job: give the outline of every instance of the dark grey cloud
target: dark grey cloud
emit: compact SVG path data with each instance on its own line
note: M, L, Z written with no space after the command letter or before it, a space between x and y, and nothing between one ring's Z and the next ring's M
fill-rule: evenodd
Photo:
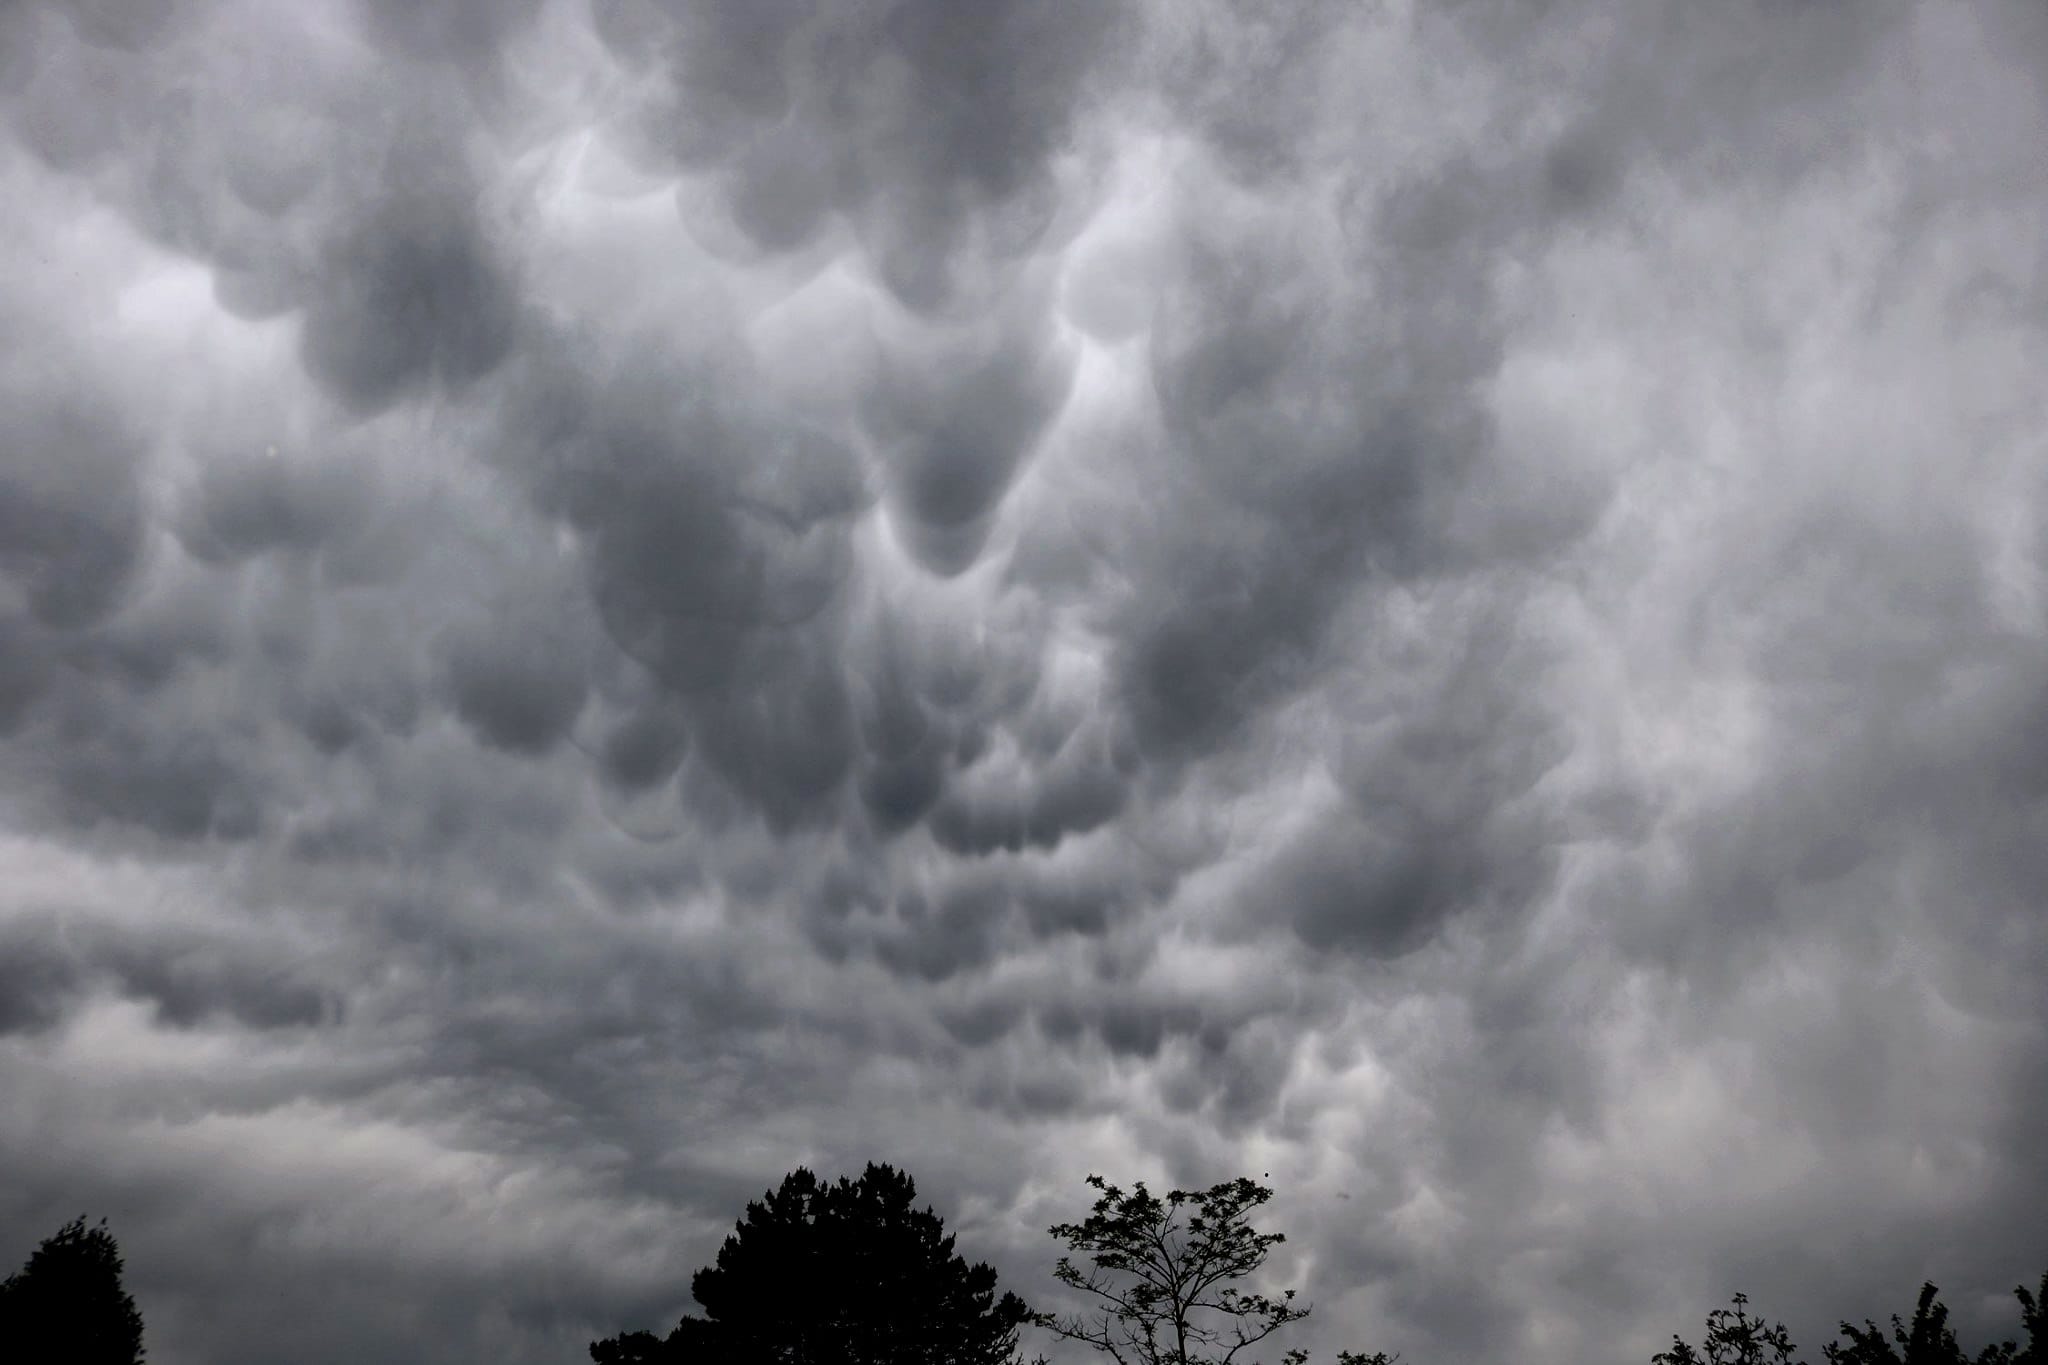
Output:
M443 666L452 709L484 743L516 753L543 753L570 730L583 706L586 686L577 650L523 603L499 602L484 623L453 631L445 644Z
M1046 335L1053 323L1040 302L1032 300L1007 308L977 335L941 332L937 345L917 346L900 358L886 355L863 414L867 435L878 447L887 472L885 492L893 526L921 565L938 573L959 573L978 559L1003 495L1068 393L1073 371L1073 355Z
M1184 1184L1270 1170L1294 1279L1318 1305L1299 1342L1428 1358L1639 1361L1740 1287L1814 1349L1837 1315L1886 1315L1933 1277L1971 1334L2003 1324L1999 1293L2042 1266L2042 885L2048 731L2039 312L2043 31L2027 5L1448 5L1400 16L1340 5L150 0L0 9L0 916L0 1241L24 1251L82 1206L114 1218L160 1362L566 1360L591 1337L672 1318L731 1217L786 1169L895 1161L1027 1298L1055 1300L1043 1227L1075 1212L1087 1172Z
M431 0L423 4L401 4L388 0L363 0L361 10L367 32L379 47L430 60L490 57L513 35L533 20L540 7L536 0L517 0L497 5L480 0Z
M307 1028L335 1020L339 995L300 969L287 968L263 952L264 945L183 930L156 933L112 930L103 925L68 926L60 909L10 920L6 955L10 963L5 1009L10 1029L50 1029L97 988L148 1004L158 1022L171 1028L191 1028L225 1021L252 1030Z
M274 443L260 448L211 452L204 470L181 512L176 531L180 545L192 558L208 564L235 563L268 553L305 553L350 530L363 511L365 489L360 478L339 461L311 464L278 459Z
M942 310L994 271L1042 246L1063 217L1056 165L1087 133L1080 117L1105 96L1099 86L1135 36L1135 16L1112 7L1070 3L961 6L923 2L839 6L808 3L680 5L658 0L618 0L593 7L597 31L627 68L642 72L658 93L627 117L639 152L714 179L712 196L685 195L695 228L712 242L743 241L757 251L780 253L802 248L833 223L865 248L880 283L916 311Z
M29 373L12 396L4 440L11 454L0 496L0 545L4 545L4 571L35 622L62 630L91 625L115 610L134 576L143 552L143 507L136 474L142 441L121 429L118 417L93 410L86 395L33 391L42 383L57 388L57 375Z
M466 209L463 189L442 182L461 173L430 156L416 164L393 170L394 193L362 221L343 225L313 270L314 285L305 312L304 354L307 370L353 408L375 410L415 385L433 383L455 390L492 370L510 351L516 314L516 292L502 265L492 259Z

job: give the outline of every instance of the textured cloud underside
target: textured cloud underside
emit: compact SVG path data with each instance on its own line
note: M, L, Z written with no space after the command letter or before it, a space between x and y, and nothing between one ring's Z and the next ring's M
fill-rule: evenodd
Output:
M1290 1279L1318 1304L1298 1343L1475 1362L1639 1360L1738 1287L1816 1346L1839 1314L1889 1313L1935 1277L1967 1334L2005 1325L2004 1289L2048 1263L2048 920L2048 329L2048 24L2035 4L1109 4L1086 0L22 0L0 17L0 1157L5 1255L87 1207L114 1219L159 1363L566 1361L592 1336L669 1321L740 1206L792 1167L897 1162L1020 1294L1051 1302L1049 1224L1081 1207L1085 1173L1196 1184L1270 1170Z

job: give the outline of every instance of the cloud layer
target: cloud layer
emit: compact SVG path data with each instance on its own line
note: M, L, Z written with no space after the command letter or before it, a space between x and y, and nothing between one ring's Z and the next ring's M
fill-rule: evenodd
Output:
M1814 1349L1839 1315L1888 1314L1934 1277L1968 1338L2006 1324L2005 1288L2048 1265L2048 920L2048 256L2048 27L2030 4L1262 5L913 0L23 0L0 17L0 1116L0 1244L20 1253L83 1207L113 1219L159 1363L570 1361L590 1337L670 1321L741 1206L793 1167L898 1162L1008 1287L1051 1306L1049 1225L1084 1206L1083 1175L1192 1184L1269 1171L1291 1279L1317 1306L1298 1343L1470 1361L1638 1361L1740 1287Z

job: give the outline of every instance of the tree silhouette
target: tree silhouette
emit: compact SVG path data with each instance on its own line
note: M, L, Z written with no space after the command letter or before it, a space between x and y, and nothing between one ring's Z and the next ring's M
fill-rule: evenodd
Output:
M1844 1342L1823 1347L1828 1365L2048 1365L2048 1325L2042 1308L2048 1303L2048 1274L2042 1275L2038 1297L2021 1285L2013 1291L2021 1306L2025 1344L2009 1340L1985 1347L1974 1358L1967 1354L1947 1324L1948 1313L1931 1281L1922 1286L1911 1323L1893 1315L1891 1340L1868 1318L1860 1328L1844 1320L1838 1326ZM1746 1315L1747 1296L1735 1294L1732 1307L1709 1314L1703 1354L1674 1335L1672 1350L1652 1357L1652 1365L1791 1365L1794 1350L1783 1324L1770 1325Z
M1893 1341L1888 1343L1878 1325L1866 1319L1861 1329L1843 1320L1839 1329L1848 1345L1828 1345L1824 1352L1831 1365L1973 1365L1947 1325L1948 1309L1938 1300L1938 1288L1932 1282L1924 1283L1910 1324L1892 1315ZM2048 1365L2048 1327L2043 1320L2043 1301L2048 1301L2048 1273L2043 1273L2039 1300L2022 1285L2013 1291L2021 1306L2026 1345L2010 1340L1985 1347L1976 1357L1974 1365Z
M1795 1349L1782 1322L1774 1325L1747 1316L1747 1295L1736 1293L1731 1307L1709 1313L1702 1354L1674 1334L1672 1350L1652 1357L1652 1365L1758 1365L1791 1365Z
M986 1264L967 1265L932 1209L914 1209L915 1182L889 1166L870 1163L859 1180L827 1184L800 1168L748 1209L712 1264L697 1271L690 1284L704 1317L686 1316L665 1339L639 1331L591 1344L591 1358L600 1365L717 1365L764 1362L780 1365L1013 1365L1019 1328L1030 1312L1013 1293L995 1297L996 1272Z
M1082 1342L1108 1354L1119 1365L1234 1365L1239 1352L1309 1314L1308 1307L1294 1307L1295 1290L1285 1290L1278 1300L1237 1286L1262 1268L1272 1246L1284 1242L1284 1233L1258 1233L1248 1222L1249 1211L1271 1199L1271 1190L1243 1177L1201 1190L1173 1190L1161 1198L1139 1181L1129 1193L1091 1173L1086 1182L1101 1193L1086 1221L1052 1226L1050 1234L1094 1262L1085 1272L1063 1255L1054 1269L1056 1279L1098 1301L1089 1311L1072 1315L1034 1314L1033 1322L1065 1339ZM1391 1365L1384 1353L1368 1358L1340 1351L1339 1365ZM1287 1365L1302 1365L1309 1353L1295 1348L1281 1357Z
M65 1362L69 1365L138 1365L144 1358L142 1317L121 1283L123 1260L105 1221L90 1229L81 1216L44 1241L19 1272L0 1284L0 1357L8 1360Z

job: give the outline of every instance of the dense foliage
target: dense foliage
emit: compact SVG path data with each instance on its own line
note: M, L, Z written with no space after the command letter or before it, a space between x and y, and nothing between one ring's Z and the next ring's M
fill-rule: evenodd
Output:
M123 1258L104 1221L90 1229L81 1216L44 1241L20 1271L0 1284L0 1360L64 1362L68 1365L136 1365L144 1359L142 1317L122 1285Z
M1828 1365L2048 1365L2048 1324L2044 1324L2043 1304L2048 1304L2048 1274L2043 1274L2037 1294L2016 1286L2025 1341L2010 1339L1985 1346L1972 1357L1947 1325L1948 1312L1932 1283L1923 1284L1911 1322L1894 1314L1890 1341L1875 1323L1866 1319L1861 1328L1845 1320L1838 1325L1842 1341L1823 1346ZM1652 1365L1795 1365L1795 1349L1783 1324L1770 1325L1748 1316L1746 1295L1736 1294L1731 1307L1710 1314L1700 1350L1674 1336L1672 1350L1653 1356Z
M1097 1194L1087 1217L1048 1229L1065 1248L1052 1273L1079 1306L1065 1313L1031 1312L1012 1293L996 1298L994 1270L965 1264L931 1209L913 1210L915 1188L908 1175L872 1163L860 1179L829 1184L800 1169L748 1210L711 1265L697 1272L691 1287L705 1316L684 1318L666 1337L635 1331L592 1344L591 1357L601 1365L1018 1365L1018 1328L1027 1323L1104 1353L1110 1365L1258 1365L1262 1342L1310 1313L1291 1288L1270 1293L1254 1287L1282 1233L1258 1231L1250 1217L1273 1193L1247 1177L1155 1196L1141 1181L1126 1190L1092 1174L1086 1182ZM1889 1335L1872 1321L1839 1323L1841 1341L1823 1346L1826 1365L2048 1365L2048 1274L2036 1292L2017 1287L2023 1335L1967 1352L1958 1340L1933 1284L1924 1285L1912 1318L1891 1317ZM1736 1294L1730 1307L1710 1313L1698 1347L1678 1336L1650 1365L1804 1365L1785 1325L1752 1315L1746 1295ZM1392 1356L1339 1351L1336 1365L1395 1365ZM1304 1365L1308 1352L1295 1347L1278 1356L1279 1365Z
M601 1365L703 1365L707 1362L770 1361L790 1365L1011 1365L1027 1308L1014 1294L995 1295L996 1271L984 1264L968 1265L932 1209L914 1209L915 1185L909 1176L886 1165L870 1164L859 1179L828 1184L801 1168L748 1209L712 1264L697 1271L690 1286L704 1316L685 1316L664 1339L640 1331L591 1344L591 1357Z

